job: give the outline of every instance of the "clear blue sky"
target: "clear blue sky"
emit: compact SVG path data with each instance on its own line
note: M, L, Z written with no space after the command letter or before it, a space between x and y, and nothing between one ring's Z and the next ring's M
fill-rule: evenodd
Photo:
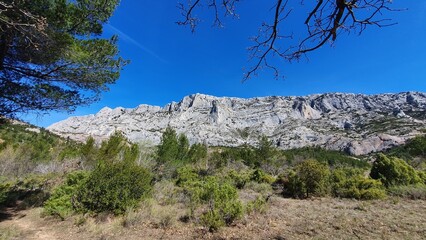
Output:
M341 36L332 47L328 45L309 55L309 61L304 60L292 63L282 62L280 66L285 80L275 80L270 74L265 73L242 84L243 66L249 66L246 48L250 46L249 36L255 36L262 21L270 19L272 12L270 8L274 1L242 1L238 6L239 20L229 19L225 21L225 29L211 28L211 16L208 11L197 14L204 20L193 35L188 28L174 24L181 18L174 0L161 1L143 0L135 1L123 0L104 31L104 36L119 34L121 56L132 61L125 68L116 84L110 86L110 91L103 94L100 101L88 107L79 107L73 114L57 113L41 116L27 115L22 118L36 125L46 127L53 123L71 116L95 113L105 106L133 108L140 104L147 104L163 106L168 102L177 101L189 94L200 93L218 96L249 97L276 95L289 96L331 92L346 92L370 94L409 91L426 91L426 1L410 0L394 0L393 8L408 8L407 11L388 13L384 17L391 17L399 24L385 28L370 27L360 36L354 34ZM290 20L287 24L290 31L300 31L297 24Z

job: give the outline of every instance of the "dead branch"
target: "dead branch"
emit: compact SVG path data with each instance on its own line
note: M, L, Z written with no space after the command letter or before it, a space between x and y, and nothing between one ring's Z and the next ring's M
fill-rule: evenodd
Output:
M251 38L254 44L248 48L249 56L249 62L253 62L252 66L248 68L243 78L243 82L256 74L261 70L265 68L273 71L275 77L280 77L279 68L268 61L271 55L288 61L298 60L303 56L310 52L317 50L326 44L335 42L342 32L361 34L369 26L384 27L396 24L388 18L382 17L384 11L400 11L389 8L393 0L317 0L316 3L307 3L312 10L309 11L304 23L306 27L306 36L294 36L291 34L283 34L282 32L291 32L291 28L283 23L293 11L288 2L295 4L305 5L304 0L301 1L277 0L273 7L274 12L273 17L269 24L266 20L262 25L257 36ZM194 32L200 20L195 14L196 9L202 7L203 3L213 10L215 18L212 25L219 27L223 27L223 22L221 18L221 13L220 6L224 17L229 16L237 16L235 12L235 6L238 0L222 0L220 5L217 0L197 0L195 1L187 0L187 4L179 3L178 6L184 19L176 23L180 25L189 25L192 31Z

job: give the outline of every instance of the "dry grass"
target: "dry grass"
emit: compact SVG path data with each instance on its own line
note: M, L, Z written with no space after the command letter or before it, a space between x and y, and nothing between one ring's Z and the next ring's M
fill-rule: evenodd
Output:
M280 197L272 197L269 202L269 206L264 214L256 213L248 215L232 226L223 228L215 233L210 233L206 229L192 223L184 223L178 219L185 214L185 208L178 204L170 205L161 205L154 201L149 205L135 211L130 212L123 218L112 218L107 216L103 221L93 218L89 218L80 226L75 226L75 218L63 221L36 218L34 213L37 209L27 210L26 215L18 219L14 218L0 222L0 228L14 227L13 231L19 233L20 239L41 239L29 234L42 226L43 233L39 231L38 237L55 236L51 239L204 239L426 239L426 200L410 200L395 198L377 201L358 201L354 200L325 198L306 200L285 199ZM25 229L20 228L20 221L34 226L29 226ZM126 228L122 226L125 217L129 223Z

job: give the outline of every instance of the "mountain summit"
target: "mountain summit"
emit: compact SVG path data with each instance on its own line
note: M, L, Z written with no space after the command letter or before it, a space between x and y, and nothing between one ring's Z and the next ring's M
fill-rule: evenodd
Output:
M250 98L217 97L201 94L195 94L185 97L179 102L172 102L163 107L144 105L140 105L133 109L117 108L113 109L106 107L93 115L71 117L63 121L51 125L47 129L59 135L80 141L84 141L88 136L92 136L99 141L105 139L116 130L122 131L132 142L148 141L158 145L163 131L167 126L171 126L179 133L185 133L192 143L198 142L210 145L233 146L245 144L255 145L259 136L266 135L280 148L285 149L309 146L319 146L329 149L345 151L354 155L360 155L382 150L403 143L408 139L423 132L426 127L426 94L418 92L403 92L405 93L371 95L338 93L316 94L303 97L281 97L277 96Z

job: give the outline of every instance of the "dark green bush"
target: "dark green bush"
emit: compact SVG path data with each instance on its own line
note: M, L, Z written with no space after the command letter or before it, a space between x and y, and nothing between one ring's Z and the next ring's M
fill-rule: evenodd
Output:
M77 190L85 181L90 173L83 171L74 171L76 172L69 173L66 177L64 183L55 189L53 191L49 199L45 202L44 206L44 210L46 214L50 215L57 216L63 220L64 219L73 212L72 199Z
M20 208L35 207L41 206L47 199L49 197L50 185L50 180L55 176L51 174L45 175L28 175L24 178L11 183L9 192L7 198L7 203L14 205L19 199L20 203Z
M297 175L296 171L295 171L291 169L280 175L280 176L277 181L278 183L282 188L283 192L282 191L283 196L287 197L300 198L304 198L305 196L305 192L304 187L301 180L300 179Z
M354 157L349 155L342 152L329 150L318 147L305 147L301 148L293 149L283 151L283 154L286 158L289 163L294 162L298 159L314 159L329 166L343 167L341 166L349 167L364 168L368 168L371 166L368 162L354 158Z
M102 142L100 149L98 150L97 159L99 164L108 164L112 162L117 162L122 161L126 162L133 163L139 155L139 147L135 144L131 144L128 140L123 134L122 132L118 131L111 135L108 140ZM85 151L90 151L90 141L84 148Z
M102 212L111 212L115 214L120 214L124 213L127 207L133 206L139 202L141 198L150 193L151 187L152 175L145 169L137 165L122 161L108 164L99 164L93 171L85 182L79 186L75 195L73 204L78 211L87 212L93 212L97 213Z
M252 173L249 171L240 171L238 172L234 170L230 170L232 171L227 172L225 178L226 180L239 189L242 189L250 180Z
M212 231L216 230L222 226L230 224L241 216L243 212L242 204L238 199L237 189L230 183L221 181L216 177L209 176L202 178L194 179L194 174L185 174L192 177L186 178L187 180L182 182L186 193L189 195L191 211L193 215L199 208L203 209L203 206L207 206L207 210L204 210L200 217L201 223Z
M373 164L370 174L371 178L380 180L383 184L387 187L398 185L407 185L420 183L421 179L418 175L415 169L409 165L403 160L395 157L388 157L383 154L379 154Z
M242 204L238 199L237 191L235 187L228 183L220 183L217 179L209 177L202 185L203 189L198 196L194 196L203 202L208 204L209 208L201 217L202 223L206 226L211 230L216 230L220 227L224 225L229 225L241 216L243 212Z
M288 172L287 177L285 181L283 195L290 196L300 198L308 198L312 196L323 196L328 194L329 188L329 180L330 172L328 166L322 164L315 160L307 160L302 162L296 166L294 171Z
M176 185L181 186L185 186L186 184L190 184L199 180L199 178L198 171L195 169L189 166L184 166L186 167L182 167L177 170L176 183Z
M272 176L259 169L257 169L253 171L250 177L250 180L259 183L265 183L272 184L275 180L276 179Z
M11 184L9 182L5 182L5 181L0 183L0 206L2 206L7 203L8 196L10 191L11 191Z
M206 158L207 154L207 146L202 144L196 143L191 146L188 153L188 158L189 162L194 163L202 159Z

